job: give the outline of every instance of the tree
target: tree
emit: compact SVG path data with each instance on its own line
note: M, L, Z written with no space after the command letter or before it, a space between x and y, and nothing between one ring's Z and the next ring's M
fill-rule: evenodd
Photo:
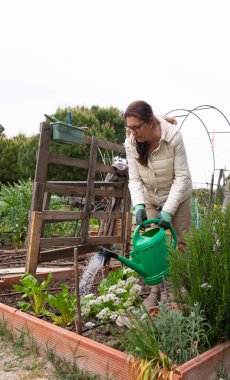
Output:
M4 133L5 129L1 123L0 126L0 136L5 137L5 134Z
M0 123L0 182L5 184L9 183L13 184L19 180L26 180L34 178L36 163L36 153L38 146L39 134L28 138L21 134L15 137L9 139L4 136L4 128ZM113 107L105 108L101 108L98 106L93 106L90 108L76 106L71 108L58 108L53 116L61 121L68 122L68 112L72 112L72 126L86 127L85 134L96 137L103 140L119 143L123 143L125 139L125 133L124 122L122 114L118 109ZM86 180L87 176L87 171L82 169L50 164L48 170L48 179L56 181L61 180L75 181ZM76 145L68 145L56 143L51 143L51 152L58 154L87 160L89 155L90 146L84 144ZM112 159L111 152L100 150L98 159L111 165Z

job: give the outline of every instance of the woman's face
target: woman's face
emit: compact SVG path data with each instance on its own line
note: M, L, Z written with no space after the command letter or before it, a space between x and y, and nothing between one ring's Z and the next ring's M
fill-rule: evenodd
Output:
M152 132L153 130L152 125L152 121L147 123L140 119L132 116L126 118L126 128L128 132L128 134L132 134L138 142L144 142L150 140L152 136Z

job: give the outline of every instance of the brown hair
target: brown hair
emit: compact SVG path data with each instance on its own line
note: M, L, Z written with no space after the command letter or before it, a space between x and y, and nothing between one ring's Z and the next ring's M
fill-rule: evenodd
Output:
M139 100L140 101L135 101L130 104L129 105L126 110L124 114L124 118L126 119L131 116L135 117L147 123L151 121L158 123L158 121L155 116L153 112L152 108L147 102ZM142 165L147 166L148 158L149 154L148 143L146 142L138 142L135 138L135 142L137 153L138 153L138 157L137 161Z

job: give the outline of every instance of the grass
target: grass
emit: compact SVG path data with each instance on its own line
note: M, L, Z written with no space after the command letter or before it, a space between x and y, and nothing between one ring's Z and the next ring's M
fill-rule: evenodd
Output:
M19 338L15 339L11 332L8 330L6 321L0 321L0 341L6 345L11 348L12 352L15 356L15 360L11 360L5 364L3 368L5 372L9 372L18 369L19 362L22 363L19 359L23 359L23 358L32 354L38 354L39 350L34 339L30 337L28 332L21 332ZM54 365L55 369L54 371L55 379L60 380L101 380L102 378L97 376L90 373L79 368L77 364L77 355L74 359L73 362L69 362L61 358L56 355L54 350L47 347L46 354L47 360ZM44 364L44 359L38 356L36 360L29 364L25 365L21 364L21 369L32 371L40 377L39 372L41 371ZM102 379L104 380L110 379L107 375Z

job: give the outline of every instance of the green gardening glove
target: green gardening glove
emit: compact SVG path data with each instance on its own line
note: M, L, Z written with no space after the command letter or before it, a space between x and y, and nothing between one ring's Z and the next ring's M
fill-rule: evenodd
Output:
M137 224L140 225L142 225L145 220L147 220L147 215L145 209L145 205L143 204L139 204L135 206L134 210Z
M159 219L158 226L164 228L164 229L168 229L170 227L172 218L172 215L166 211L162 210L159 214L157 214L156 218Z

